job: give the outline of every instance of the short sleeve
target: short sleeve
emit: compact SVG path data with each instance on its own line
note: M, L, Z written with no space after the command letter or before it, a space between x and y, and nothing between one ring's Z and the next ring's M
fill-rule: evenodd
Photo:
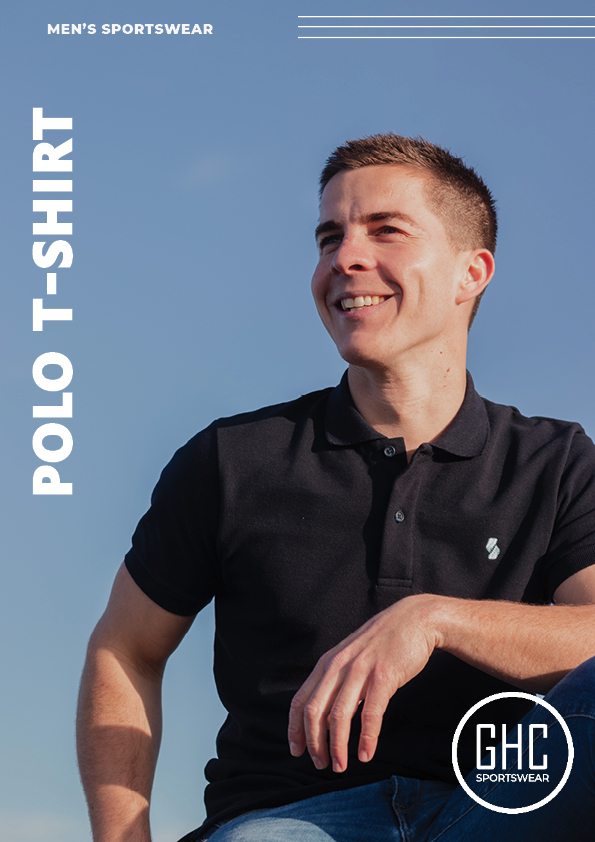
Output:
M565 468L561 475L556 520L544 567L546 590L550 599L559 585L569 577L580 570L595 564L595 445L582 429L574 434L568 453L568 457Z
M175 453L172 459L163 471L151 497L151 506L140 521L132 538L132 547L125 557L125 564L133 579L149 598L169 612L181 615L193 615L202 609L214 596L217 577L217 527L219 516L219 497L216 440L216 430L212 426L197 435Z

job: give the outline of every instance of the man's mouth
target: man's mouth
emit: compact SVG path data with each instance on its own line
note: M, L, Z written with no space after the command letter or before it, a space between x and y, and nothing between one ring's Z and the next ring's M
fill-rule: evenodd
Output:
M358 296L354 298L347 298L340 301L341 310L348 311L355 310L373 306L382 303L386 300L386 296L376 296L378 295L371 296L368 295L364 296Z

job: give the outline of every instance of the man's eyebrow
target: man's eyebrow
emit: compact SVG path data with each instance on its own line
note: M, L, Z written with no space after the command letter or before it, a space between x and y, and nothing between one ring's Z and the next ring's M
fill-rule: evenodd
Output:
M374 222L389 220L397 220L405 222L413 226L419 230L423 230L413 218L406 214L396 210L394 211L382 211L370 213L360 217L357 221L363 224ZM328 231L339 231L343 229L343 224L334 220L329 220L319 224L315 230L315 238L317 241L320 235Z
M406 214L399 211L381 211L366 215L360 220L364 223L394 219L406 222L420 229L420 227L413 218Z
M315 239L318 240L320 235L328 231L334 231L343 229L341 223L337 222L333 220L329 220L318 225L315 230Z

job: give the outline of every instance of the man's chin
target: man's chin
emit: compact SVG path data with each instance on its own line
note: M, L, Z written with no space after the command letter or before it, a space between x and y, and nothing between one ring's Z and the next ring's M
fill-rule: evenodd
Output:
M362 349L352 346L348 348L339 348L339 353L343 360L351 366L374 369L384 369L386 365L378 354L374 354L370 349Z

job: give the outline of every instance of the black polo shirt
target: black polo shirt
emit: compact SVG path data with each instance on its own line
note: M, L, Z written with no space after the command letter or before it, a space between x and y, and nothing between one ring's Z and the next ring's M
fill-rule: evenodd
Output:
M451 740L459 720L476 701L511 687L442 651L435 651L424 671L395 694L386 713L376 756L367 765L357 761L358 720L354 721L347 772L317 771L308 756L291 758L286 737L289 702L320 656L384 608L408 594L427 592L470 598L549 603L557 586L574 572L595 563L595 447L579 425L545 418L525 418L514 408L494 404L478 397L470 377L463 405L452 423L434 443L421 445L408 463L402 439L387 439L366 423L352 402L346 376L338 387L308 394L292 402L217 421L182 447L165 469L153 493L151 508L139 523L125 564L135 581L150 598L170 612L191 616L216 597L215 676L220 696L229 714L217 738L218 757L206 767L208 823L259 807L274 806L334 789L364 784L396 774L455 782L451 761ZM475 766L474 745L459 747L461 766L469 771ZM519 701L519 719L527 708Z

